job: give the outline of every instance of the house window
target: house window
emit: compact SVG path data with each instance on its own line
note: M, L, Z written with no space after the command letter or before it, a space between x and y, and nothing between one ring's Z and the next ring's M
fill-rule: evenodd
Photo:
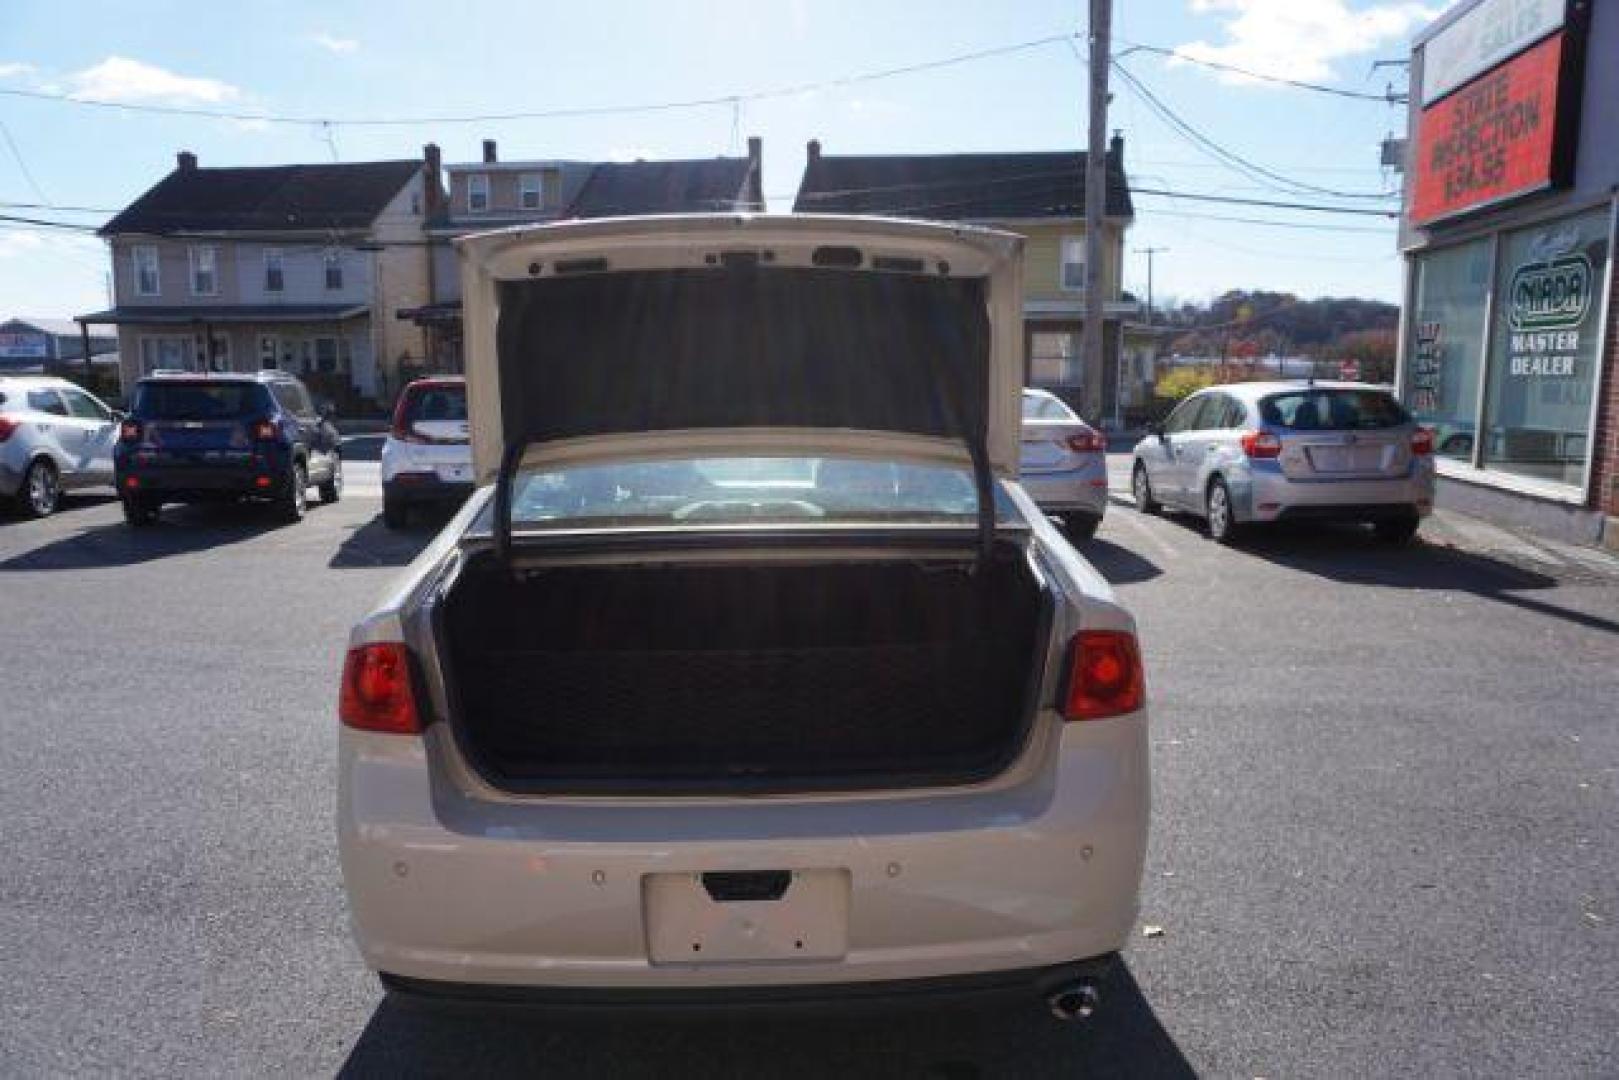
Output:
M272 370L277 368L280 349L279 337L271 335L266 335L259 338L259 350L260 368L264 370Z
M1085 286L1085 242L1083 237L1064 237L1061 242L1060 282L1063 289L1073 291L1082 291Z
M142 373L149 374L159 369L176 370L193 370L195 366L191 340L186 337L141 337L140 342L140 357Z
M160 292L160 282L158 250L155 246L142 245L133 247L132 254L134 273L135 295L140 296L158 296Z
M283 252L279 249L266 249L264 253L265 269L265 288L267 292L279 293L284 291Z
M327 251L324 256L324 281L326 290L341 290L344 286L343 267L341 259L341 253L337 251Z
M559 175L556 169L546 169L536 173L524 174L519 179L520 207L526 210L544 210L553 209L559 205Z
M1034 332L1031 337L1030 375L1033 386L1074 386L1080 384L1079 355L1076 339L1078 335L1072 332Z
M488 174L471 174L468 178L467 207L470 212L484 212L489 209L490 191L490 180Z
M217 263L217 248L212 246L192 246L190 250L191 287L193 295L202 296L217 296L219 291Z
M527 210L539 210L542 205L542 189L541 178L539 174L523 174L520 178L520 208Z

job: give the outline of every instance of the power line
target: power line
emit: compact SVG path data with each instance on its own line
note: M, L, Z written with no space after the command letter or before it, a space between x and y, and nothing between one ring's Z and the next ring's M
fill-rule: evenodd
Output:
M886 69L753 91L679 100L594 106L581 106L509 112L411 117L348 117L298 116L242 112L82 98L66 94L0 87L0 95L118 111L279 124L325 126L406 126L440 124L459 124L592 117L716 107L734 108L740 103L784 97L928 71L1023 52L1071 40L1075 35L1062 33Z
M1174 131L1198 149L1250 178L1259 180L1290 194L1311 194L1347 199L1387 199L1397 196L1397 192L1349 192L1296 180L1237 155L1203 134L1171 109L1124 66L1115 61L1113 66L1136 95Z
M1257 72L1234 65L1192 56L1179 50L1118 39L1129 47L1114 56L1116 61L1136 52L1145 52L1258 80L1350 99L1370 101L1382 104L1402 104L1408 100L1408 95L1390 93L1378 94L1362 91L1357 91Z
M1170 217L1221 222L1246 224L1322 232L1353 233L1384 236L1389 236L1386 228L1364 227L1303 222L1292 222L1243 216L1210 214L1185 211L1174 211L1154 208L1152 212L1154 216Z
M21 173L38 198L44 202L49 202L49 197L35 179L9 129L2 119L0 122L0 131L9 147Z
M1183 192L1161 189L1130 187L1132 194L1157 195L1218 203L1354 215L1379 217L1393 219L1399 216L1399 211L1364 208L1343 207L1320 204L1301 203Z
M63 205L47 202L37 203L8 201L0 200L0 208L9 209L44 210L106 214L118 213L115 209Z

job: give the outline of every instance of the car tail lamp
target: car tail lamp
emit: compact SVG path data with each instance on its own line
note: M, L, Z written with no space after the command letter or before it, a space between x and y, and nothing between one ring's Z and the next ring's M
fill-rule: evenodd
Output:
M1244 454L1251 459L1273 459L1280 456L1282 445L1280 438L1272 432L1263 430L1244 432L1240 441Z
M0 414L0 442L6 441L19 426L18 422Z
M400 642L374 642L351 648L347 654L342 676L339 710L340 721L345 725L358 730L397 734L415 734L422 731L413 688L409 652Z
M143 428L140 422L127 419L120 424L119 441L126 443L139 443L143 436Z
M1070 450L1076 453L1095 453L1106 452L1106 440L1101 434L1093 429L1088 428L1081 432L1068 436L1060 441Z
M277 438L278 432L275 422L270 419L262 419L253 422L249 428L251 438L256 441L271 441Z
M1431 429L1419 427L1413 433L1411 439L1411 450L1414 455L1425 456L1433 454L1434 450L1434 437Z
M1122 715L1140 710L1145 704L1145 677L1136 640L1132 633L1108 630L1085 630L1076 635L1071 642L1067 685L1063 705L1064 718L1071 721L1093 720Z

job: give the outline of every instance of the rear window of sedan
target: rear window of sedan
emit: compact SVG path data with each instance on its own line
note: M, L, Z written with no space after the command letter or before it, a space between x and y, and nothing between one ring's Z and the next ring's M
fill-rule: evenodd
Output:
M1338 388L1312 388L1269 395L1261 401L1260 410L1264 422L1270 426L1303 431L1326 430L1370 430L1397 427L1410 422L1410 416L1392 395L1382 391Z
M401 420L411 424L422 422L463 422L467 420L467 398L465 387L460 385L428 385L415 388L410 392Z
M1025 395L1023 399L1022 414L1024 420L1049 420L1076 421L1078 417L1059 399L1037 395Z
M164 382L140 383L136 389L132 409L133 414L144 419L159 420L226 420L243 418L271 411L268 391L258 383L192 382Z

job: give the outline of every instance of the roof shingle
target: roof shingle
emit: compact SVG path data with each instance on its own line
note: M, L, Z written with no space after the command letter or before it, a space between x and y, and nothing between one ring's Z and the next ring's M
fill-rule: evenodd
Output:
M746 187L751 161L745 158L716 158L696 160L613 162L598 163L572 204L569 216L584 218L677 213L711 213L735 210L764 210L763 206L749 205Z
M283 231L366 228L409 181L423 169L421 161L405 160L356 163L227 168L177 168L99 230L103 236L124 233L164 234L187 231Z

